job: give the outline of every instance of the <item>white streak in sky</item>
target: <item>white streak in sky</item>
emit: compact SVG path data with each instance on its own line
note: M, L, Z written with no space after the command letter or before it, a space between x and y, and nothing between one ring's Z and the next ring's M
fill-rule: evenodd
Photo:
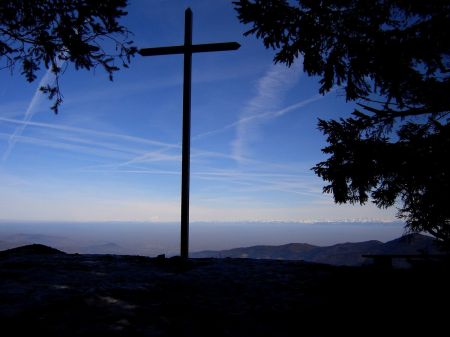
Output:
M218 129L205 132L197 135L192 138L194 140L200 139L214 134L220 133L243 124L248 123L254 120L259 119L266 119L279 117L284 115L290 112L303 107L309 104L317 101L323 98L324 96L317 94L307 99L303 100L279 110L275 111L268 111L264 113L241 118L238 120L225 126Z
M297 81L301 73L301 67L293 65L290 69L283 65L273 65L270 69L257 83L257 93L247 104L241 114L240 120L246 120L247 122L241 122L237 124L236 137L232 144L232 152L235 157L239 158L245 156L247 148L249 144L258 140L259 136L259 125L263 119L268 117L273 110L278 110L285 92L293 86ZM248 121L254 121L251 123Z
M8 146L4 153L3 152L2 161L4 162L8 159L17 141L18 137L20 137L35 113L36 112L36 108L40 102L43 96L42 91L41 93L40 88L49 84L52 79L53 81L53 75L50 67L42 78L28 106L22 121L23 123L18 126L15 130L10 136L8 140Z
M166 143L158 141L122 134L100 131L89 129L68 126L64 125L60 125L38 122L27 121L8 118L0 117L0 121L12 123L21 125L25 124L31 126L64 131L85 134L93 136L105 137L109 137L132 142L151 145L164 147L181 148L180 144L174 144Z

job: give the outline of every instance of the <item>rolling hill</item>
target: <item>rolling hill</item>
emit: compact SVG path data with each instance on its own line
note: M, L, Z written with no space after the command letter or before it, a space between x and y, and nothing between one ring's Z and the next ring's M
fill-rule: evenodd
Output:
M408 234L397 239L384 243L375 240L353 243L343 243L324 247L311 245L303 243L294 243L278 246L272 246L264 245L240 248L218 251L208 251L194 252L190 256L194 258L204 258L208 257L221 258L229 257L234 258L270 259L281 260L303 260L309 262L323 263L335 265L356 266L362 265L369 262L367 258L363 258L362 255L367 254L418 254L422 253L435 254L439 252L434 239L428 236L420 234Z

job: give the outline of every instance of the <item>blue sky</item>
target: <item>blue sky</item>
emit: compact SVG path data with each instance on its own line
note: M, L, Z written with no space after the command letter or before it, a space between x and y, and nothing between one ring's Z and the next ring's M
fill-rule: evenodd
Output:
M370 219L388 221L395 219L395 209L380 210L371 205L365 206L334 205L331 195L322 195L323 182L309 169L325 158L320 150L325 144L325 138L317 129L317 118L335 118L349 113L353 108L346 102L339 88L325 96L318 95L318 79L308 77L303 73L301 59L290 68L272 63L273 51L267 50L253 37L242 36L247 28L238 22L230 0L168 1L135 1L130 2L128 17L122 21L134 34L134 41L139 48L183 44L184 11L189 5L194 13L193 43L237 41L242 45L239 51L195 54L193 58L191 179L191 221L339 221L347 219ZM39 84L52 81L51 75L43 70L35 82L28 84L17 69L12 76L3 69L0 91L0 220L130 221L179 221L181 154L182 57L174 55L161 57L134 57L130 67L117 73L113 82L108 81L106 74L100 69L94 72L74 71L70 66L61 80L64 102L57 116L49 110L51 103L37 91Z

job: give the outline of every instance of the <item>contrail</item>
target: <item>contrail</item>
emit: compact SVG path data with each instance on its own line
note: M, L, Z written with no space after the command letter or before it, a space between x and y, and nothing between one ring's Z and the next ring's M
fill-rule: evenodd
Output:
M8 146L4 153L2 157L2 161L5 162L10 155L17 141L17 138L20 137L27 126L29 121L31 120L36 111L35 108L41 100L43 96L40 90L41 87L48 85L53 78L50 67L42 78L28 106L23 119L23 123L17 127L13 133L10 136L8 140Z
M319 100L325 96L318 94L306 99L301 101L279 110L275 111L270 111L257 115L253 115L241 118L238 120L218 129L202 133L197 135L193 137L193 141L213 134L220 133L244 123L247 123L251 121L256 119L273 118L279 117L287 113L292 111L303 107L309 104Z
M31 126L64 131L76 133L80 133L100 137L108 137L115 138L126 141L139 143L165 147L181 148L181 145L162 142L154 140L132 136L128 135L95 130L69 126L38 122L18 120L9 118L0 117L0 121L22 125L25 124Z
M319 100L320 100L326 96L320 94L316 94L316 95L298 102L279 110L275 111L268 111L264 113L258 115L254 115L243 117L236 121L217 129L201 133L191 138L195 140L215 134L223 132L229 129L234 128L239 125L249 122L256 119L275 118L285 115L285 114L303 107ZM328 92L330 93L334 92L338 87L334 87Z
M248 145L257 141L259 137L259 125L263 119L256 116L266 115L277 108L282 101L285 94L298 80L301 74L299 66L296 66L290 69L280 65L272 65L264 75L257 81L256 93L247 103L240 115L241 119L247 122L241 122L236 125L236 137L232 144L232 154L238 158L244 156Z

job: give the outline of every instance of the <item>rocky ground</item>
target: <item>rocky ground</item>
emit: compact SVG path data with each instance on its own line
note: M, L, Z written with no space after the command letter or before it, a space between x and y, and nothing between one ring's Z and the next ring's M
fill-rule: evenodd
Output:
M236 259L194 259L188 260L141 257L137 256L65 254L44 246L29 246L21 249L0 252L0 331L3 336L21 335L70 336L304 336L386 336L396 334L400 336L435 336L446 335L448 312L450 278L447 266L442 264L417 266L409 270L339 267L295 261Z

